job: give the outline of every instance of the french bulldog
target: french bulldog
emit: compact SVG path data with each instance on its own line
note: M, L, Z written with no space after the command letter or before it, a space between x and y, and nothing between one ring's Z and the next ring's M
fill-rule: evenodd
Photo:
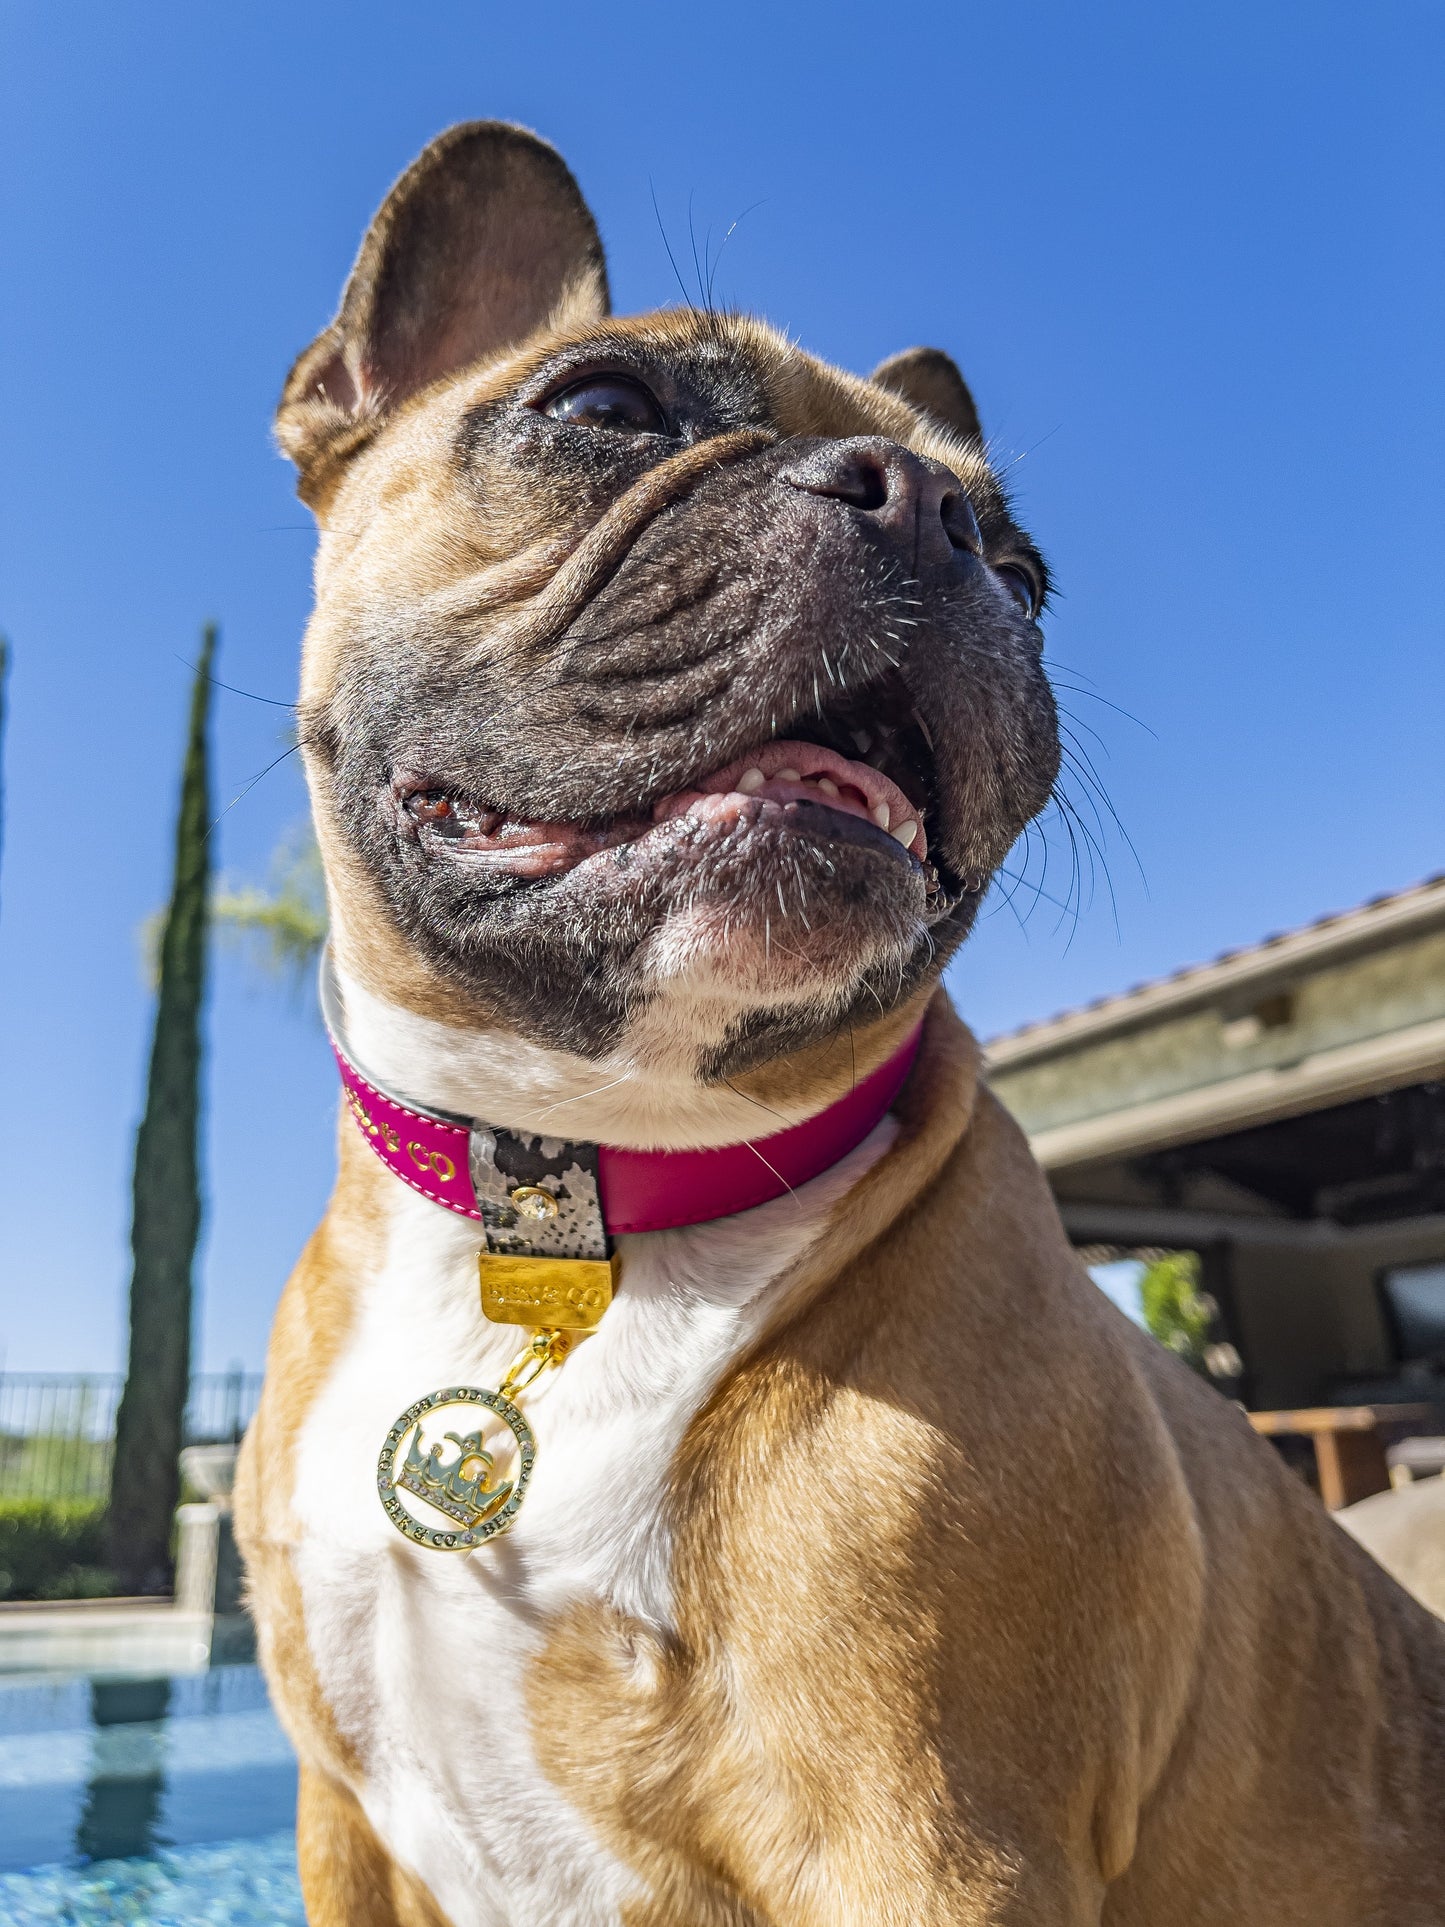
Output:
M1387 1927L1445 1922L1445 1630L1368 1561L1225 1399L1120 1316L1080 1269L1022 1135L981 1081L979 1052L938 986L1007 850L1052 794L1060 750L1039 625L1049 576L990 461L965 381L940 351L908 350L862 379L825 364L761 321L707 306L614 317L596 224L558 153L522 128L482 121L442 134L398 181L366 236L336 319L300 357L283 391L277 431L321 528L299 714L332 920L328 1004L346 1082L335 1196L283 1294L236 1511L267 1677L300 1759L299 1860L313 1927L943 1927Z

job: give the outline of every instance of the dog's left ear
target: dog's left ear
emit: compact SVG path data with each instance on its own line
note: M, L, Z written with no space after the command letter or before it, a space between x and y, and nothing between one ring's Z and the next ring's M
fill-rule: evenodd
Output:
M518 344L549 322L581 323L610 311L605 262L595 222L572 175L556 150L526 129L500 121L456 125L433 141L396 183L370 226L347 284L337 318L296 361L283 391L276 423L277 440L301 470L300 493L310 502L326 492L328 476L392 409L430 383Z
M883 361L869 378L876 385L902 398L963 438L982 443L983 435L974 400L955 362L942 350L917 346Z

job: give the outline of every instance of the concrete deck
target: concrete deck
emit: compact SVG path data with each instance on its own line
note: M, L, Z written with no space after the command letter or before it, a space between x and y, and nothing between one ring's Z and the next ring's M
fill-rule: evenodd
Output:
M1445 1618L1445 1476L1437 1475L1360 1501L1332 1515L1407 1590L1439 1617Z
M213 1664L248 1659L255 1650L249 1622L243 1615L218 1615L182 1610L167 1599L110 1599L89 1601L0 1604L0 1676L20 1674L81 1674L154 1678L204 1672Z

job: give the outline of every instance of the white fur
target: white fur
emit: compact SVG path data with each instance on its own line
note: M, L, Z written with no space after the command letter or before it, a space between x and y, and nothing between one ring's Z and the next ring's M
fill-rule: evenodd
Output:
M770 1109L729 1084L700 1084L693 1073L700 1054L723 1041L730 1023L748 1006L735 994L711 998L685 996L676 985L633 1018L619 1047L599 1060L548 1048L506 1031L465 1031L409 1011L374 994L343 966L344 938L336 944L337 974L346 1016L347 1036L360 1068L395 1093L433 1108L459 1112L519 1131L647 1149L698 1148L755 1139L802 1120L807 1107Z
M534 1479L516 1524L504 1538L471 1554L447 1555L413 1547L388 1522L375 1491L376 1458L386 1430L414 1398L450 1384L496 1385L524 1334L486 1324L478 1309L476 1227L396 1183L388 1183L389 1227L379 1275L362 1285L351 1337L306 1423L298 1452L295 1504L303 1535L297 1558L312 1657L336 1717L362 1763L364 1809L386 1848L424 1880L455 1927L614 1927L633 1881L535 1763L524 1683L551 1616L575 1601L605 1601L654 1630L669 1627L671 1541L666 1506L668 1470L687 1425L771 1311L771 1286L820 1232L837 1203L891 1143L897 1126L886 1118L850 1156L797 1192L746 1213L682 1230L621 1238L621 1288L599 1331L523 1399L539 1443ZM346 984L349 1035L362 1062L390 1085L432 1104L539 1127L537 1106L565 1088L577 1064L501 1038L476 1039L400 1011ZM599 1114L579 1102L566 1127L573 1136ZM595 1065L574 1092L606 1081ZM758 1132L755 1112L734 1135Z

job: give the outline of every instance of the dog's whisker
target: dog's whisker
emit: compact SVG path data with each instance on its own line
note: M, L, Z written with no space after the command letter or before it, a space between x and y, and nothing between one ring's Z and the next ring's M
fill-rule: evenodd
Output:
M270 698L244 690L223 681L213 675L208 674L205 679L209 685L245 699L295 712L300 706L293 702ZM174 658L186 666L194 676L199 666L178 652L173 652Z
M303 740L297 740L247 782L239 792L224 807L208 827L205 833L205 841L209 839L227 814L249 795L259 782L303 746Z
M537 1114L539 1119L547 1117L557 1110L571 1105L584 1102L634 1081L637 1073L630 1069L621 1076L587 1091L556 1100Z

